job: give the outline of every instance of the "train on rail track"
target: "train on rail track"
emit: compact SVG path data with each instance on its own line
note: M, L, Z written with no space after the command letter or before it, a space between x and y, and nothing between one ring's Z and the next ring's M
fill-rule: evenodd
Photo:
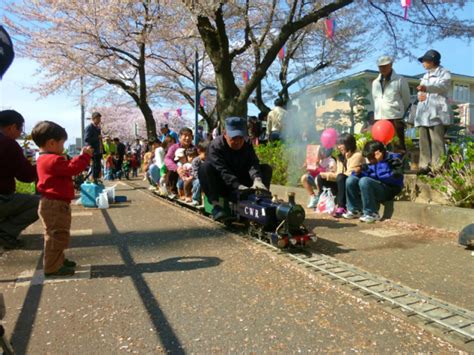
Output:
M304 208L295 202L295 193L289 193L287 202L282 200L265 190L248 189L244 191L240 191L236 203L225 199L221 199L220 203L229 216L222 222L227 225L239 225L246 229L248 234L252 237L265 241L282 249L303 248L312 242L316 242L317 236L305 227L304 223L306 218ZM204 197L204 206L200 208L192 206L179 200L175 200L177 203L196 210L208 216L211 215L213 206Z

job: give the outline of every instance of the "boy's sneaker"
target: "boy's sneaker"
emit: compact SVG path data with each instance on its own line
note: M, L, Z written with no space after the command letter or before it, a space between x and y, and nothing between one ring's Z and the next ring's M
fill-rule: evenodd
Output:
M307 208L315 208L317 205L319 198L319 196L317 195L311 195L310 200L307 206Z
M67 259L65 259L63 263L63 267L64 266L71 268L75 268L77 265L77 263L71 260Z
M342 217L346 219L355 219L361 217L361 212L356 210L357 211L352 211L348 210L347 212L342 214Z
M168 194L168 198L173 200L174 199L178 196L177 195L172 193L170 194Z
M198 201L194 200L192 200L191 205L194 206L199 206L200 204Z
M359 220L366 223L373 223L381 220L381 216L377 213L373 213L369 214L364 214L361 218L360 216Z
M338 218L342 217L345 213L347 213L346 209L342 207L339 207L335 210L334 217L338 217Z
M61 266L56 272L50 273L46 273L44 274L46 278L50 277L63 276L71 276L75 274L75 270L72 268L67 267L65 266Z
M217 205L218 206L214 206L212 210L212 218L216 221L220 221L224 219L227 215L223 209L223 208Z

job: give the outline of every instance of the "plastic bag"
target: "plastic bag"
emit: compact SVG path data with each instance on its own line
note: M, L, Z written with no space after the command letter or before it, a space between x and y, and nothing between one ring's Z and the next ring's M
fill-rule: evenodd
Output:
M103 191L106 192L108 200L109 203L113 203L115 200L115 189L117 185L113 185L113 186L105 188Z
M109 204L107 194L107 192L101 192L98 197L97 196L96 203L97 207L101 209L105 209L109 208Z
M335 210L336 207L335 202L335 198L331 191L331 189L325 187L319 198L318 203L316 207L316 211L319 213L324 213L333 214Z

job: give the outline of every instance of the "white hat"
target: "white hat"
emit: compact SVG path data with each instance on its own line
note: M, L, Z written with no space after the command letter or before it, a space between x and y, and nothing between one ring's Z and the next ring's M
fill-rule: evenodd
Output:
M183 157L187 156L185 154L185 149L183 148L178 148L175 152L174 160L177 161L182 157Z
M378 58L377 63L378 66L382 66L387 65L393 63L393 58L390 56L382 56Z

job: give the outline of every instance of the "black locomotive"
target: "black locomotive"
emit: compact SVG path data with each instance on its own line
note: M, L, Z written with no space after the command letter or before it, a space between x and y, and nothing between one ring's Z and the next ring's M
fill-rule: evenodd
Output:
M240 193L237 203L231 205L231 211L238 220L246 222L249 228L249 234L254 237L264 240L281 248L295 247L298 246L303 247L311 241L316 241L317 237L304 226L305 216L305 209L300 205L295 203L295 197L294 193L289 193L287 202L280 200L268 191L251 189Z

